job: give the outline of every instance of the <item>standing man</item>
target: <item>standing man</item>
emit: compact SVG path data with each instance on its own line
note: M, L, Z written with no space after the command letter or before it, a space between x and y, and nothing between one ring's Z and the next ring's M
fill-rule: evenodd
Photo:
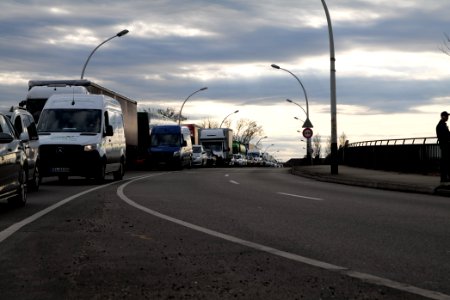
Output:
M441 151L440 169L441 179L441 183L450 182L449 170L450 158L450 132L448 128L446 123L449 117L449 113L444 110L441 114L441 119L436 127L436 133Z

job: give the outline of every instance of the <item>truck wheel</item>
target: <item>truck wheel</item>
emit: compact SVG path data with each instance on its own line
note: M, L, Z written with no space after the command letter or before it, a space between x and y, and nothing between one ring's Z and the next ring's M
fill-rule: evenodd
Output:
M20 171L19 176L19 186L17 190L17 195L13 197L8 199L8 203L15 206L23 206L26 204L27 198L27 175L26 170L22 168Z
M121 160L119 168L117 171L113 172L113 176L114 180L119 181L117 180L122 180L124 175L124 164L123 160Z

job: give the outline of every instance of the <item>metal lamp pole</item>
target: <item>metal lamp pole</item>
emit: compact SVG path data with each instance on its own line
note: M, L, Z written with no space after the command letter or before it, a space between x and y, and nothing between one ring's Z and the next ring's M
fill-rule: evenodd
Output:
M307 95L306 90L304 86L300 80L294 73L275 64L272 64L271 67L285 71L292 75L298 82L300 85L303 91L306 103L306 111L304 110L302 106L293 101L289 99L285 100L291 103L295 104L301 108L306 114L306 119L302 127L305 128L313 128L313 126L309 118L309 103ZM309 164L311 164L312 160L312 153L311 140L309 137L307 140L307 159Z
M107 39L101 43L94 49L93 50L88 57L84 65L82 71L80 80L81 79L83 79L86 67L90 59L96 50L101 46L110 40L116 37L120 37L126 35L129 31L126 29L123 30L119 32L115 35Z
M181 121L181 117L183 108L188 99L195 94L201 91L208 89L207 87L202 87L204 88L201 88L197 90L192 93L183 101L178 117L178 125L180 125Z
M231 115L239 112L239 110L237 110L233 112L226 116L222 121L219 127L220 128L222 128L222 125L227 118Z
M330 15L326 4L324 0L321 0L326 15L328 26L329 39L330 55L330 88L331 124L331 174L338 174L338 165L337 142L337 136L336 99L336 79L335 58L334 43L332 27Z
M268 136L263 136L265 137L261 137L257 142L255 145L255 147L256 149L258 145L262 139L268 138Z

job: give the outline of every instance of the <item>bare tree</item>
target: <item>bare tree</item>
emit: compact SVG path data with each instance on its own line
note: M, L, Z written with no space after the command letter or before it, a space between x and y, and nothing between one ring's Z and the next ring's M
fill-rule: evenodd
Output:
M327 139L326 146L327 144L325 151L325 157L328 157L331 153L331 137L328 137Z
M243 144L248 145L251 139L252 140L255 136L259 136L263 135L263 131L262 126L259 125L254 121L246 119L240 119L237 123L235 130L233 134L233 139Z
M212 121L209 117L208 119L203 119L201 123L200 122L200 127L205 128L218 128L219 124L217 121L213 120Z
M339 137L339 147L345 147L345 146L347 142L347 137L345 133L343 131L342 133Z
M322 149L321 142L321 138L320 134L315 134L312 141L313 143L313 151L312 155L314 159L316 159L320 158L321 154L321 147Z
M442 43L439 47L440 50L445 54L450 56L450 38L445 32L444 35L445 37Z

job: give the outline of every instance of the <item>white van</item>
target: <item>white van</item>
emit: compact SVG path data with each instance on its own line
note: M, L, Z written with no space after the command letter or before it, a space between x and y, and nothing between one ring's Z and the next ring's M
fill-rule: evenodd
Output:
M99 183L104 181L106 174L113 174L114 180L121 180L124 174L126 157L126 143L124 131L123 117L121 107L118 101L107 96L90 94L86 95L80 94L55 94L48 99L41 113L37 127L40 143L40 172L42 177L51 176L58 176L60 180L65 180L70 176L82 176L88 178L95 178Z

